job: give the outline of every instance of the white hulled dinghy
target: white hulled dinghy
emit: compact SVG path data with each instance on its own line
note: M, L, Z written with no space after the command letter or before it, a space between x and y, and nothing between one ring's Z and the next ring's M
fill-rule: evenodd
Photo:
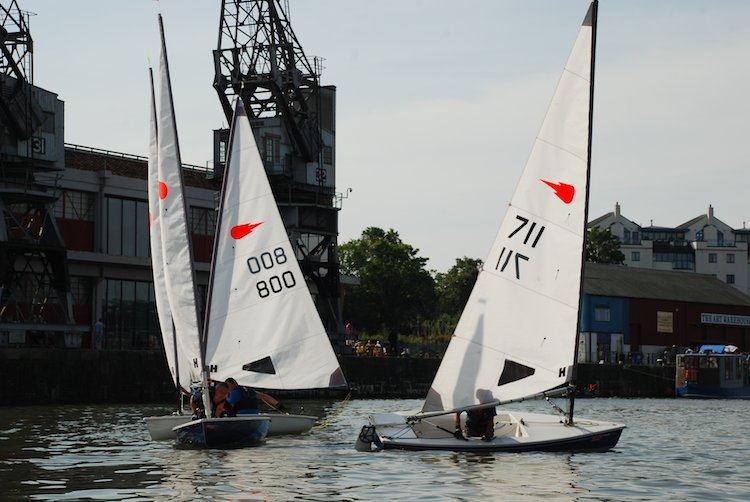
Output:
M187 366L205 369L197 378L206 388L209 380L220 381L232 377L241 385L274 390L347 387L326 333L303 278L272 194L247 116L240 104L232 126L221 200L204 329L202 338L196 325L185 330L175 329L177 338L184 336L200 341L201 349L196 357L188 359ZM275 413L224 421L214 418L195 420L185 414L145 418L153 439L175 438L184 443L216 446L221 442L236 442L241 429L251 434L257 444L258 434L255 428L264 420L271 425L257 428L271 435L306 433L311 429L318 417ZM166 133L157 136L156 164L173 168L180 178L176 188L183 199L178 146L162 21L159 17L162 42L160 62L158 125ZM161 243L166 247L168 241L185 256L190 254L190 244L186 239L187 231L172 236L166 233L177 225L163 229ZM183 261L182 272L174 284L190 283L193 288L192 268ZM178 303L181 308L194 309L186 294ZM170 274L175 268L164 267L167 273L166 290L171 289ZM156 183L156 192L161 203L164 188L162 183ZM241 223L238 219L260 217L260 223ZM182 367L182 359L178 350L175 357ZM210 413L211 403L204 400L205 407ZM152 125L152 137L159 131Z
M421 411L371 415L358 440L358 448L370 449L372 445L388 449L476 451L551 451L606 450L615 446L624 427L620 424L574 418L574 383L585 229L587 219L597 6L594 0L588 10L523 173L516 188L496 238L456 328ZM534 398L561 396L566 393L570 399L567 413L555 405L558 415L498 410L494 420L494 437L481 439L454 437L454 416L458 412L486 409Z
M228 156L224 173L204 328L206 335L206 363L211 378L219 382L233 377L239 385L273 391L328 388L346 388L346 381L305 281L272 192L247 114L242 102L237 100L227 150ZM271 419L270 429L278 434L297 434L310 431L317 417L274 413L259 415Z

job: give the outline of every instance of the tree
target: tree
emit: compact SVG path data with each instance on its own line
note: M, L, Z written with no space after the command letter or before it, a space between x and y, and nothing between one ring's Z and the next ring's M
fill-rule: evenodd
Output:
M445 273L438 273L435 278L438 301L438 310L440 314L446 314L454 316L458 316L462 312L476 281L482 260L464 257L457 259L454 265Z
M587 261L596 263L615 264L623 264L625 258L624 254L620 251L620 242L618 238L611 233L609 229L602 230L594 227L589 229L587 233L585 255Z
M359 276L360 284L349 293L344 304L344 316L358 328L373 332L384 329L394 333L414 327L422 320L434 316L436 300L434 279L426 269L427 259L419 256L419 250L402 241L398 233L393 229L385 230L375 227L369 227L363 231L361 237L350 241L340 246L340 262L342 272Z

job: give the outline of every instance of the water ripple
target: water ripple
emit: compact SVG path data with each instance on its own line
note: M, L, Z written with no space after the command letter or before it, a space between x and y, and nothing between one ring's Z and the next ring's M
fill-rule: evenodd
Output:
M550 500L750 500L750 471L745 464L750 445L750 402L716 401L599 399L578 401L581 415L628 424L617 450L608 453L570 454L557 453L485 454L439 452L355 452L352 445L364 417L372 411L395 411L419 407L419 401L354 401L344 404L325 402L305 402L306 412L322 416L336 409L326 427L304 437L270 439L263 447L226 451L181 450L169 442L151 442L141 418L146 415L168 413L170 408L149 406L33 407L4 409L0 421L0 483L7 498L27 497L36 500L308 500L329 502L333 500L466 500L473 499ZM546 403L526 403L518 408L548 411Z

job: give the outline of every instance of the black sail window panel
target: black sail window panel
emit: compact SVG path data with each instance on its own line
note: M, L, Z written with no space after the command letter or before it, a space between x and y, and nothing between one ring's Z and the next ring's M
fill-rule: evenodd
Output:
M252 372L268 374L276 374L275 368L272 361L270 357L266 357L261 359L248 363L242 366L243 370Z
M508 359L506 359L503 369L498 382L498 386L500 386L520 380L531 376L535 373L535 369Z

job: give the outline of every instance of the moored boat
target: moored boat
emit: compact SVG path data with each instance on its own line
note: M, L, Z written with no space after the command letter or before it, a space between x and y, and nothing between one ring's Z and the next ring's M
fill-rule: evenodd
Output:
M677 397L700 398L750 399L750 355L737 352L737 347L721 345L704 345L695 353L680 354L676 356L676 374L675 389Z

